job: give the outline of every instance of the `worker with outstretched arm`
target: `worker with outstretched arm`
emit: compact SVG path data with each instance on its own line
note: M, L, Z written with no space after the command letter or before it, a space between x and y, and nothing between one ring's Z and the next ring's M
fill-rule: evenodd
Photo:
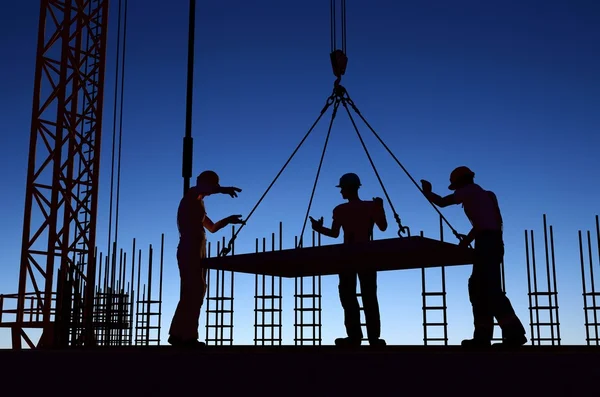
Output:
M206 282L207 269L202 268L202 259L206 257L206 245L205 228L213 234L229 224L242 224L241 215L233 215L213 223L211 219L207 216L204 204L204 198L212 194L221 193L235 197L242 190L236 187L220 187L218 175L213 171L204 171L197 177L196 186L191 187L180 201L177 214L177 224L180 236L177 252L177 258L181 282L180 287L180 298L170 328L168 341L172 346L192 347L205 346L204 342L198 341L198 330L200 313L207 287Z
M341 189L341 196L349 202L341 204L334 208L332 228L323 227L323 218L316 220L311 217L312 229L319 233L334 238L338 238L341 228L344 233L344 244L367 242L371 240L374 224L382 231L387 230L387 222L382 198L375 198L371 201L364 201L359 198L358 191L361 184L359 177L353 173L349 173L342 176L337 187ZM347 333L347 338L336 338L335 344L341 346L361 346L363 335L360 320L360 309L357 298L357 276L360 281L361 293L365 316L368 340L370 345L375 346L385 345L386 341L380 338L381 323L377 294L377 272L374 270L358 272L346 272L339 275L339 296L344 312L344 320Z
M474 173L468 167L462 166L451 171L449 188L453 193L442 198L433 192L431 183L421 179L423 193L432 203L440 207L462 204L465 213L473 226L467 236L461 236L460 246L467 247L475 241L475 259L472 272L468 284L469 296L472 306L474 321L474 334L472 339L462 341L462 346L468 348L489 347L493 338L494 316L502 330L502 342L496 345L511 347L524 345L527 341L525 329L515 313L510 301L501 288L501 265L504 256L503 221L497 198L493 192L485 190L474 182Z

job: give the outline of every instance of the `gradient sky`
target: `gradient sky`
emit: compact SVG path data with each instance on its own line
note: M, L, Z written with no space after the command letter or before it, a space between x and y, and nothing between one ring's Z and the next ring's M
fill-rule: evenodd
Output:
M446 195L449 173L457 165L468 165L476 172L476 182L497 193L505 220L507 292L530 337L524 235L525 228L536 231L539 271L544 271L542 214L554 226L562 344L583 344L585 336L577 231L595 229L594 216L600 213L598 188L600 107L600 3L593 1L447 1L405 2L376 0L367 2L349 2L347 9L347 49L349 64L343 83L360 110L415 179L429 179L438 193ZM262 1L198 2L193 126L194 146L194 174L210 168L220 173L222 184L242 187L239 199L217 196L205 199L208 214L214 221L232 214L248 214L320 112L331 90L329 2L312 0L292 2ZM176 210L182 191L181 158L185 121L188 1L179 1L167 6L161 0L129 1L118 245L130 252L132 238L137 237L138 246L159 248L161 233L166 234L163 316L163 343L180 292L175 252L177 243ZM0 23L0 50L6 60L0 64L0 107L3 111L0 156L2 177L0 293L17 293L39 7L38 2L11 2ZM284 222L284 248L291 248L302 226L329 120L329 112L239 235L235 252L253 252L255 237L268 237ZM342 202L336 185L341 174L354 171L363 179L362 197L384 196L346 114L338 113L311 212L329 224L333 207ZM382 272L378 275L383 337L391 344L423 344L420 270ZM362 123L358 124L400 217L416 233L438 238L438 215ZM118 1L111 1L98 233L98 249L107 252L117 15ZM466 288L471 266L447 268L449 338L452 345L472 334L472 316ZM253 344L254 276L236 274L234 343ZM336 276L323 278L323 344L345 335ZM293 280L284 279L284 344L293 344ZM465 234L470 227L459 205L442 211L454 227ZM374 238L394 237L397 229L387 202L389 229ZM9 331L0 329L0 346L9 347ZM229 228L209 237L213 242L231 233ZM205 305L201 317L200 335L204 339ZM439 270L431 270L431 280L439 279ZM339 241L323 237L325 244ZM446 239L456 242L446 229Z

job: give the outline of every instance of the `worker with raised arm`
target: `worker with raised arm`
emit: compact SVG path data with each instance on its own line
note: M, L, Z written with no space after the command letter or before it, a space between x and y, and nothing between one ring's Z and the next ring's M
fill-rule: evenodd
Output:
M219 176L213 171L204 171L197 177L196 186L191 187L180 201L177 214L177 224L180 236L177 252L177 258L181 282L180 287L180 298L170 328L168 341L171 345L188 347L205 346L204 342L198 341L198 332L199 318L206 291L206 278L207 270L202 267L202 259L206 257L206 244L205 229L213 234L229 224L242 224L241 215L232 215L214 223L207 215L204 204L204 198L212 194L221 193L235 197L242 190L236 187L221 187L219 183Z
M342 176L337 187L341 189L341 196L349 202L341 204L334 208L332 228L323 227L323 218L316 220L311 217L312 229L319 233L334 238L338 238L342 228L344 236L344 243L348 244L366 242L371 240L375 223L382 232L388 228L382 198L375 198L371 201L364 201L359 198L358 191L361 184L359 177L353 173L349 173ZM374 270L357 272L351 271L339 274L339 296L344 312L344 320L347 334L347 338L339 338L335 340L335 345L346 346L361 346L363 335L360 320L360 309L357 298L357 276L360 281L360 287L365 316L368 340L370 345L375 346L386 345L385 340L380 339L381 324L377 293L377 272Z
M468 284L469 296L472 306L474 321L474 332L473 339L463 340L462 347L489 347L493 338L494 316L502 330L503 342L497 345L512 347L521 346L527 342L523 325L515 313L510 301L501 288L501 265L504 256L503 221L497 198L493 192L485 190L474 182L474 173L468 167L462 166L451 171L449 188L453 193L442 198L433 192L431 183L421 179L423 193L432 203L440 207L462 204L465 213L473 226L467 236L461 236L460 246L468 247L471 242L475 242L475 259L472 272Z

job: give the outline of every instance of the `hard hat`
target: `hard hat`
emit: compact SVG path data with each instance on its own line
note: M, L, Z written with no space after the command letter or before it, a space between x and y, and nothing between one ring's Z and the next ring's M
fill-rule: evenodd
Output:
M451 190L455 190L457 188L457 184L466 179L472 179L475 175L475 173L465 166L460 166L455 168L450 175L450 181L451 183L448 188Z
M206 183L213 186L219 186L219 177L216 172L210 170L206 170L199 174L197 178L197 184L201 183Z
M345 174L340 178L339 183L336 187L342 188L347 187L355 187L357 188L361 186L361 183L359 177L354 173L348 173L346 174Z

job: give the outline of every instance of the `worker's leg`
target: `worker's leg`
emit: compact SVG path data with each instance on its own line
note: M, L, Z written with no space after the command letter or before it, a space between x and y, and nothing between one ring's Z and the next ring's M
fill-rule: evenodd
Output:
M377 295L377 272L373 271L374 272L363 272L359 273L360 286L363 306L365 315L366 325L368 338L371 343L377 343L380 337L381 330L380 313Z
M466 342L462 344L470 343L474 344L489 345L493 335L493 329L494 325L493 318L493 314L486 295L486 285L485 274L479 268L479 264L474 264L474 268L471 276L468 282L469 298L472 305L473 318L474 322L474 332L472 342Z
M525 330L521 322L517 316L510 301L502 289L501 282L501 265L504 254L504 246L501 234L496 235L490 234L481 239L480 245L486 249L482 250L483 261L487 264L485 265L487 286L486 291L491 313L495 316L502 331L504 339L508 339L509 343L521 344L525 343Z
M177 255L181 282L180 283L180 299L174 315L169 333L173 337L182 342L198 340L198 332L199 318L206 288L204 277L205 270L201 268L201 259L202 255L200 250L190 249L180 246Z
M469 297L472 307L474 326L474 330L473 339L462 341L462 346L467 347L483 347L490 346L494 327L492 307L490 305L487 292L488 285L485 256L483 253L485 250L485 245L481 243L479 239L475 243L475 259L472 272L468 282L468 287Z
M356 295L357 279L357 273L344 273L339 275L339 291L340 301L344 311L344 321L348 337L353 340L361 340L363 336L360 324L360 309Z

